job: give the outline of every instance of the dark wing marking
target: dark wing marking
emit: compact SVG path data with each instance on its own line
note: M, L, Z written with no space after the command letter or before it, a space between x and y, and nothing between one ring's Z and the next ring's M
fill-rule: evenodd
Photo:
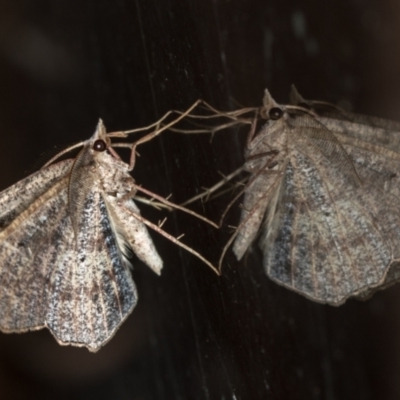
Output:
M0 193L0 230L5 228L7 226L20 214L25 210L38 198L48 190L60 179L68 173L72 165L73 160L66 160L50 166L38 171L6 189Z
M294 290L316 301L339 305L350 296L367 288L379 285L384 279L392 258L392 248L390 242L385 239L383 230L378 226L376 215L365 205L362 192L357 189L349 187L330 165L326 159L317 153L304 155L300 152L292 155L286 169L280 198L274 216L266 216L271 222L261 235L260 245L264 254L264 266L269 277L277 282Z
M41 250L48 247L48 242L55 227L66 213L67 191L67 176L59 180L37 199L32 202L23 212L16 216L10 224L0 232L0 328L6 332L20 332L33 329L38 329L44 326L44 318L46 310L46 286L48 277L55 264L51 262L44 262L41 256Z
M68 239L63 246L56 261L56 267L51 277L48 289L49 304L46 317L46 324L60 344L70 344L87 347L90 351L96 351L110 339L121 324L133 309L137 301L137 292L126 261L118 242L102 193L94 190L89 195L84 203L82 218L79 221L77 242L79 250L75 250L72 223L67 219L60 233L65 232Z

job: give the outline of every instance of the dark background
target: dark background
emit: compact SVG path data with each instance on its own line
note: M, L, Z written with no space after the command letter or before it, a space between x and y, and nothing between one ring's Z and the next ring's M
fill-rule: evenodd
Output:
M306 98L328 100L351 106L358 112L400 119L400 6L396 0L267 1L247 0L86 0L78 1L60 0L1 0L0 5L0 187L5 188L39 167L43 151L90 137L100 116L110 131L138 127L154 121L169 109L184 109L201 97L220 109L232 109L237 102L246 106L259 106L266 86L278 101L286 102L290 84L295 83ZM137 307L112 340L95 355L84 349L58 346L47 330L15 336L0 334L0 399L253 399L396 399L400 397L399 287L376 294L372 300L364 303L353 300L338 308L315 304L267 280L256 248L241 264L229 253L224 264L224 275L219 278L202 263L157 235L152 235L166 265L160 278L137 262L133 274L141 298ZM218 171L229 173L241 164L245 133L233 131L219 134L211 145L205 136L184 136L168 133L142 147L134 176L139 183L164 196L172 192L177 203L195 194L197 187L210 185L219 179ZM165 228L175 234L186 232L185 241L216 262L230 230L215 231L193 218L178 214L170 217ZM222 201L196 208L216 221L223 210ZM144 215L155 222L163 216L141 205ZM228 221L237 222L237 209Z

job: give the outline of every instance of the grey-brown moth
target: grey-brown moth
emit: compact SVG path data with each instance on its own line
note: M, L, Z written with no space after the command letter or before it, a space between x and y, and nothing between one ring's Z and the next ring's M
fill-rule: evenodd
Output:
M148 233L146 225L193 253L212 267L202 256L142 217L133 199L137 191L149 192L137 185L129 173L134 164L136 145L154 137L157 133L151 134L133 144L111 144L111 137L126 137L123 131L108 135L101 120L94 134L90 139L80 144L82 148L76 158L48 164L43 168L0 193L0 329L4 332L23 332L47 327L61 345L83 346L95 352L109 340L136 305L138 296L131 274L128 254L130 250L156 273L160 274L163 264ZM123 162L112 147L131 147L132 153L130 164ZM160 198L164 204L171 205L167 200ZM160 197L150 193L156 200Z
M261 113L263 117L261 130L252 130L247 142L244 169L251 174L244 191L241 220L234 237L233 250L239 260L258 237L263 256L263 263L266 273L272 280L313 300L339 306L349 297L358 295L384 284L390 266L398 263L400 256L400 154L398 125L376 118L374 125L365 118L351 114L339 116L337 112L322 116L312 107L301 104L281 105L277 104L266 89Z
M377 290L387 287L400 279L400 124L379 118L350 113L326 102L305 100L293 86L290 105L279 105L266 89L262 108L243 108L232 112L221 112L210 107L211 116L188 115L196 120L227 118L232 121L201 129L190 130L186 133L213 133L231 126L251 124L244 155L245 164L211 188L186 201L185 205L210 195L244 170L249 174L243 189L229 204L224 213L220 223L235 201L244 193L240 223L223 250L219 265L220 270L226 252L232 243L235 255L239 261L257 239L263 254L263 265L267 274L272 280L317 302L339 305L352 296L366 298Z

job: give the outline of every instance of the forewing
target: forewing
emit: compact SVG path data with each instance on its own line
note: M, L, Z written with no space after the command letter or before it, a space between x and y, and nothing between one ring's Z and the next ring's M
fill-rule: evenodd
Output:
M357 294L355 297L359 300L367 300L373 296L377 291L383 290L397 283L400 279L400 261L394 261L390 266L386 276L385 280L382 284L377 287L373 288L369 288L362 292Z
M12 222L0 232L0 330L7 332L20 332L28 330L42 328L45 324L45 317L47 301L46 292L47 281L54 266L53 260L57 250L52 240L52 232L61 220L66 217L67 207L67 180L65 176L55 183L52 178L53 185L44 192L40 189L40 197L33 199L31 204L21 213L13 218ZM53 175L54 171L50 174L52 166L42 172L48 177ZM37 187L34 179L28 179L28 184ZM49 253L47 258L43 257L44 249ZM42 177L40 174L35 176L40 182ZM8 191L12 193L14 185Z
M293 85L290 95L291 104L298 106L304 106L317 114L319 121L325 125L329 130L339 133L343 133L351 137L390 148L400 150L400 123L376 117L363 115L349 112L333 104L327 102L306 100L298 93L297 89Z
M0 193L0 230L7 226L20 214L25 210L53 185L64 176L68 173L72 165L72 160L66 160L42 169L29 176L8 188Z
M307 153L312 153L316 151L325 157L338 174L342 175L346 179L352 184L357 186L361 183L358 176L352 160L347 153L345 149L334 133L318 120L307 114L295 115L287 119L287 124L285 128L288 132L288 137L290 142L290 146L295 150L303 151Z
M56 267L52 274L48 288L48 307L46 317L46 324L60 343L64 345L69 344L86 347L92 351L96 351L110 339L121 324L133 309L137 301L137 292L129 270L128 264L119 245L107 205L100 191L91 191L82 208L82 218L78 219L78 238L74 239L74 230L70 219L66 219L59 230L59 234L66 237L55 261Z
M267 207L272 207L276 206L276 202L279 195L281 180L281 176L274 174L263 174L261 173L257 176L253 176L249 179L254 179L245 190L241 213L240 223L237 229L237 234L232 249L237 259L240 260L258 235L260 227L264 219Z
M339 305L352 295L383 282L392 258L392 245L386 238L377 215L377 210L365 203L363 190L351 185L332 166L323 153L313 153L291 152L282 184L281 196L273 215L268 215L266 219L271 221L262 234L260 244L264 254L264 265L267 273L270 278L316 301Z

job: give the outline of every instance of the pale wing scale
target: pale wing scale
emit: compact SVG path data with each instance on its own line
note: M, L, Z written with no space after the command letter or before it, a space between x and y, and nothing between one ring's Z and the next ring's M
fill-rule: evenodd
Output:
M309 148L306 151L310 152L317 151L321 152L329 161L339 174L343 174L345 178L349 179L350 183L356 185L360 184L359 178L355 169L352 161L343 146L333 133L317 120L305 114L294 118L289 117L287 120L289 130L290 138L299 145L309 145L313 146L313 149Z
M379 127L364 125L350 121L335 120L330 118L318 117L318 120L328 128L328 129L336 134L342 134L342 136L359 140L366 143L370 143L374 145L384 147L390 151L400 151L400 127L395 130L386 129Z
M79 251L72 251L73 247L69 242L66 251L62 252L56 269L52 275L49 287L49 306L46 321L47 325L61 344L70 344L87 347L90 351L96 351L112 337L117 329L133 309L137 301L137 292L127 263L121 249L112 226L105 201L101 193L94 191L87 199L84 204L83 212L86 218L85 223L79 225L78 234ZM70 232L68 236L73 238L71 222L66 230ZM64 279L69 273L71 278Z
M268 206L276 203L275 198L279 190L278 188L280 181L279 177L275 175L264 175L260 174L250 186L246 190L242 205L240 222L242 225L238 231L237 235L232 248L237 259L240 260L248 249L252 242L256 239Z
M400 123L398 122L376 117L364 115L348 112L333 104L322 101L312 101L304 99L293 85L290 94L290 103L297 106L305 105L310 108L318 114L318 120L325 124L330 131L337 132L347 133L353 137L365 141L386 146L391 149L400 149Z
M400 155L398 154L397 160L379 153L379 148L375 148L374 151L368 151L357 146L347 146L345 148L354 161L354 164L363 182L362 191L363 194L362 203L375 214L376 223L384 233L386 241L390 244L392 251L393 259L400 259L400 176L392 171L400 171Z
M51 232L58 223L61 216L66 215L66 198L67 176L60 179L55 183L23 212L16 217L13 222L0 232L0 258L2 262L0 270L0 328L7 332L18 332L41 328L45 325L46 289L48 277L53 267L52 260L44 260L40 253L41 249L48 248L48 232ZM59 169L55 165L56 172Z
M93 151L90 145L87 145L81 150L75 159L71 169L68 187L68 203L69 213L75 233L78 233L78 227L82 220L86 217L83 212L86 200L93 188L99 186L99 175L95 160L94 161ZM109 168L112 169L112 163ZM90 141L93 142L93 137Z
M132 249L136 256L155 272L159 275L163 266L163 262L158 254L153 242L146 227L142 222L135 218L133 214L140 214L140 211L132 199L128 199L122 200L116 197L108 196L108 203L112 208L115 219L117 230L117 232L121 232L126 241Z
M342 304L349 296L364 296L381 287L389 285L398 278L400 254L400 181L399 133L387 130L397 126L378 119L374 121L377 126L360 125L370 120L359 116L354 117L358 124L347 120L322 117L301 107L279 106L266 91L263 114L268 118L271 107L281 107L282 117L275 113L249 143L246 152L246 169L258 184L249 186L245 189L244 208L233 248L237 258L241 258L253 239L259 234L267 274L275 281L316 301L337 305ZM269 154L272 150L276 153L275 162L268 167L262 158L262 154ZM284 177L274 189L270 169L274 169L277 174L281 173ZM260 222L262 216L264 221L260 230ZM257 216L253 221L251 215Z
M13 219L26 209L40 196L44 193L63 176L69 172L73 162L72 160L66 160L52 165L51 168L44 168L23 179L0 193L0 229L11 223Z
M113 149L110 138L106 133L104 126L100 120L94 135L89 140L80 143L83 147L76 158L45 167L36 173L0 193L0 257L2 261L0 268L0 329L5 332L20 332L48 327L60 344L86 347L95 352L109 340L136 305L138 296L129 268L127 248L133 250L142 261L159 274L162 268L162 262L147 231L146 223L132 199L135 194L135 183L129 173L133 165L124 163ZM135 149L134 145L119 142L116 146ZM73 146L59 155L78 147ZM153 132L146 140L155 136ZM169 237L175 244L177 239Z
M261 247L263 251L266 271L272 279L317 301L338 305L354 294L366 288L380 284L383 280L391 260L391 247L383 237L383 232L376 227L374 216L368 214L364 207L359 203L360 199L357 193L342 192L344 188L340 181L336 183L333 176L321 177L320 170L329 171L329 166L324 158L312 159L299 153L291 159L286 170L285 179L282 185L284 192L279 202L281 209L277 214L268 231L262 234ZM314 254L311 260L312 250Z
M385 280L382 284L377 287L367 289L357 294L356 297L360 300L367 300L375 293L380 290L383 290L395 284L400 281L400 261L395 261L391 263L391 264L386 276Z

